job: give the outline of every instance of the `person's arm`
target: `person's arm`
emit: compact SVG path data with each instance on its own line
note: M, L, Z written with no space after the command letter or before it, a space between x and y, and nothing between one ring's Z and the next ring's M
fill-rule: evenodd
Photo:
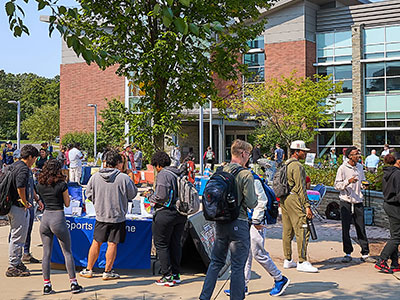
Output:
M260 180L256 179L254 181L255 194L256 192L258 204L257 205L254 209L252 217L252 224L257 225L261 224L263 220L265 214L265 210L268 202L268 198L265 193L264 189Z
M252 174L248 171L248 174L245 174L243 178L243 190L242 188L244 198L243 199L243 200L248 208L251 209L255 208L257 206L258 202L257 193L256 195L254 184L254 179ZM243 171L241 172L245 172L247 171Z
M63 195L63 199L65 207L69 207L70 205L70 197L68 191L68 189L64 191L62 195Z
M335 189L340 191L344 191L350 183L348 179L345 178L342 167L338 167L340 168L338 169L335 181L334 186Z

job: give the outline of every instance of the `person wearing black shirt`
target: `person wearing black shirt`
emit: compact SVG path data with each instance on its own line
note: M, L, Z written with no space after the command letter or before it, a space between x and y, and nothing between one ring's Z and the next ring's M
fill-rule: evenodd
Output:
M8 215L10 226L9 251L9 266L6 272L6 277L12 277L29 276L30 274L29 269L21 262L23 248L25 243L28 229L29 217L29 209L31 205L28 201L28 195L29 171L38 156L38 151L33 145L25 145L21 150L21 160L16 162L8 167L8 172L12 172L13 177L12 184L10 188L10 197L13 202L13 204Z
M75 266L71 248L71 240L64 213L64 204L67 208L70 204L70 200L67 185L65 181L66 177L61 172L62 164L57 160L53 159L46 162L43 167L41 174L39 175L37 189L39 194L45 205L45 210L43 214L40 229L40 234L43 245L43 253L42 266L44 282L44 287L43 294L50 294L54 293L50 279L50 265L54 235L56 236L62 249L65 259L66 268L70 279L71 289L71 293L80 293L84 288L78 284L76 279Z

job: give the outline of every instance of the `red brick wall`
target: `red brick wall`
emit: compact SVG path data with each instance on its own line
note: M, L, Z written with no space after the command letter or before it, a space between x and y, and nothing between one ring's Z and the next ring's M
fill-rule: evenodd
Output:
M85 131L92 132L94 124L94 108L88 107L87 104L97 104L98 118L99 120L99 112L106 107L106 103L105 98L111 99L120 97L121 101L124 101L125 91L125 79L115 74L118 66L112 66L103 71L94 64L89 66L85 63L77 63L75 64L65 64L60 66L60 135L61 137L67 133L77 131Z
M273 77L278 78L283 75L288 76L293 70L297 71L296 76L310 76L314 74L315 70L313 64L315 61L315 43L307 41L294 41L292 42L286 42L269 44L265 44L266 57L265 66L265 74L266 80Z

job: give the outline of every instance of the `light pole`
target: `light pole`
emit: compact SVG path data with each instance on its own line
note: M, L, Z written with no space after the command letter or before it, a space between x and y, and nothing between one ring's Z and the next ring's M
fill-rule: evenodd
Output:
M12 100L14 101L8 101L8 103L13 104L17 104L17 149L20 149L20 101L16 101Z
M97 161L97 128L97 104L89 104L86 106L90 107L94 107L94 154L95 164Z

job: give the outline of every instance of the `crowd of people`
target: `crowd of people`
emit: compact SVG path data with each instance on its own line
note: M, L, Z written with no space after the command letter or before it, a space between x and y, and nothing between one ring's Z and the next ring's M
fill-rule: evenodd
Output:
M78 144L62 148L55 160L45 144L39 151L34 146L26 145L19 151L12 148L8 142L5 154L9 163L12 150L12 163L7 164L5 172L12 173L12 182L9 195L13 202L8 215L10 224L8 277L30 276L30 271L23 262L40 263L30 252L31 235L34 217L34 200L43 212L39 231L43 246L42 268L44 284L43 294L55 293L50 278L50 262L54 235L58 240L63 251L72 294L82 292L83 288L77 281L71 246L71 240L64 213L64 207L70 206L65 169L69 169L69 181L80 181L83 155ZM211 255L211 259L199 298L203 300L211 299L219 273L225 263L229 248L231 260L231 273L230 288L223 291L232 299L243 299L249 292L249 284L253 257L275 281L269 295L276 296L282 295L291 282L274 263L265 247L266 225L263 217L269 200L258 174L259 169L251 170L249 160L253 155L253 162L262 157L260 145L253 147L243 140L235 140L231 147L231 161L219 169L235 175L235 186L240 209L238 218L228 223L216 222L215 241ZM88 264L78 275L87 278L93 278L93 268L98 258L101 244L107 243L106 263L102 279L109 280L121 278L113 269L118 244L124 242L126 237L125 220L129 202L136 197L138 191L133 176L134 171L142 169L143 155L136 145L134 153L129 143L121 150L109 150L102 154L102 168L89 179L85 194L94 204L96 216L93 241L88 253ZM385 273L399 272L398 251L400 240L400 184L400 154L388 151L384 157L383 195L385 200L384 209L389 217L391 237L377 261L369 256L369 244L365 228L362 189L366 186L364 168L360 161L360 150L353 146L346 149L344 161L338 168L334 186L339 192L344 257L341 262L348 263L352 261L353 246L350 237L350 224L354 223L361 248L361 261L375 263L374 267ZM142 194L148 198L154 209L152 228L154 244L161 264L161 278L154 283L161 286L173 286L181 282L180 267L182 252L181 240L187 218L175 209L179 194L177 178L187 169L177 168L180 164L180 149L176 144L169 155L164 152L156 152L151 159L151 164L157 172L155 187ZM290 146L291 156L285 162L285 151L277 144L274 153L277 164L286 170L287 183L291 192L280 198L283 231L282 235L283 269L296 268L298 272L315 273L319 270L309 262L307 249L310 236L310 229L307 224L313 216L307 194L306 172L301 162L309 150L303 141L293 141ZM215 154L209 146L203 157L206 163L214 164ZM194 162L193 148L183 162ZM297 256L292 253L292 241L295 236L297 245ZM376 158L366 159L368 169ZM35 184L33 174L35 170L40 170Z

